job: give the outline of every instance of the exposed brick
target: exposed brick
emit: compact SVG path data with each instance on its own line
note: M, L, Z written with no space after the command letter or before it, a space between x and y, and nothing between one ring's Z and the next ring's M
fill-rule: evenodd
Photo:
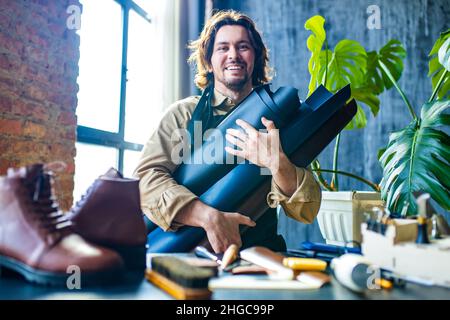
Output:
M73 159L73 150L76 149L72 146L69 146L65 144L59 143L55 143L49 146L49 151L51 156L54 160L63 161L68 155L72 156L69 158Z
M46 143L40 142L38 142L34 140L18 140L14 142L12 149L15 154L18 154L23 156L26 155L40 154L42 156L48 157L49 153L49 147Z
M2 32L0 32L0 41L2 49L2 51L6 51L15 55L19 56L22 54L23 46L24 48L23 43L15 39L14 39L6 33Z
M0 68L3 69L9 69L10 67L10 63L8 57L6 53L2 53L1 55L0 53Z
M36 65L24 65L21 71L24 80L29 81L35 81L44 84L49 84L49 78L50 76L47 69L41 67Z
M70 130L67 130L63 136L66 139L74 141L76 138L76 130L74 129Z
M12 103L11 98L10 98L6 96L0 95L0 112L8 113L11 112L12 108Z
M58 118L58 122L63 125L76 125L77 121L76 115L72 112L66 111L62 111L59 116Z
M14 135L18 135L22 133L22 122L19 120L4 119L0 119L0 133L4 133Z
M16 1L0 0L0 174L5 174L7 167L16 167L41 162L60 160L68 164L67 170L61 174L62 182L57 192L61 197L61 203L66 209L70 207L72 199L76 130L76 110L78 86L77 82L80 38L76 32L67 29L66 24L67 17L66 8L70 4L80 5L78 0L53 1L47 0L24 0Z
M1 6L0 4L0 30L10 30L12 24L13 18L14 17L8 14L5 14L3 7L3 3Z
M18 166L17 165L17 161L16 161L5 159L0 158L0 175L6 175L8 167L9 168Z
M3 88L7 88L9 92L15 91L17 91L13 89L18 89L16 85L16 82L14 78L9 76L12 76L13 74L6 73L2 72L3 70L0 69L0 90Z
M12 109L12 113L16 115L20 115L44 122L48 121L50 117L50 110L42 105L33 103L28 101L21 99L15 101Z
M39 101L44 101L47 97L47 91L42 87L36 83L31 82L30 84L26 85L24 85L23 92L24 97Z
M47 127L43 125L37 124L29 121L25 123L24 127L23 132L25 136L29 136L37 138L41 138L44 137L47 131Z
M70 110L74 110L76 105L77 98L76 98L75 94L71 94L55 92L49 92L48 96L48 100L63 109Z
M0 153L3 158L5 158L11 154L13 154L13 151L10 151L13 149L14 143L12 139L9 139L0 135Z
M35 26L36 29L40 30L41 33L47 31L46 28L46 27L48 24L49 19L48 17L44 17L43 13L33 11L29 13L28 19L28 23Z
M47 62L49 58L48 59L48 54L47 50L43 47L42 48L38 48L31 46L26 46L24 50L23 57L28 60L38 62L39 64Z
M75 165L74 161L70 161L72 162L66 163L67 167L65 171L69 174L72 175L74 174L75 170Z
M5 0L7 1L2 1L1 6L1 12L6 16L11 16L20 15L22 16L27 13L26 11L22 10L20 1L9 1Z
M43 6L47 6L49 4L49 0L31 0L31 3L38 4L36 5Z

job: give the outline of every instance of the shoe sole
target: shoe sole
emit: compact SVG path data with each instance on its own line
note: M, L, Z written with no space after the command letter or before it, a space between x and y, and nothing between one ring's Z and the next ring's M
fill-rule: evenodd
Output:
M61 273L45 271L33 268L15 259L0 255L0 268L4 268L19 274L23 276L29 282L41 285L58 286L62 286L69 287L69 278L75 275L69 271L66 273ZM124 276L124 270L115 268L116 269L109 269L98 272L80 272L80 287L98 285L103 285L108 283L117 282ZM0 277L1 275L1 269L0 271Z
M146 255L147 249L146 244L135 246L112 245L102 244L102 245L111 249L118 253L121 257L124 262L126 269L132 271L140 271L140 270L144 271L146 267Z

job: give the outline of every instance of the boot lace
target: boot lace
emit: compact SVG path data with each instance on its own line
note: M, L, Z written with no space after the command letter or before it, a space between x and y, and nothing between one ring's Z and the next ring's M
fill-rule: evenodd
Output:
M48 235L54 238L58 239L62 237L62 232L70 227L72 223L60 208L54 191L53 186L57 186L54 171L62 171L60 163L50 163L43 166L43 169L39 171L33 180L29 185L29 189L31 192L31 204L34 210L32 211L38 213L37 218L39 222L39 226L47 231Z

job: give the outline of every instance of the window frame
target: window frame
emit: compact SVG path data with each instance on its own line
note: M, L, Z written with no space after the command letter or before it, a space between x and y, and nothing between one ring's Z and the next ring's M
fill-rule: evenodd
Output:
M122 52L121 65L120 88L119 124L118 132L111 132L81 125L77 125L77 142L116 148L118 152L118 161L117 166L119 171L123 173L124 161L124 156L125 150L138 151L142 151L143 145L141 144L125 141L125 121L126 99L127 73L128 33L129 11L132 10L148 22L152 22L149 14L132 0L112 0L119 4L122 9Z

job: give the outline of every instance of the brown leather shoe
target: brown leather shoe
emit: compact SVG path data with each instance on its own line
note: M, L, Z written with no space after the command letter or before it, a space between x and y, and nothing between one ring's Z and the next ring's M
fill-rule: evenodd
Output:
M134 269L144 269L146 265L146 249L147 233L140 205L139 180L124 178L116 169L112 168L103 175L94 181L80 201L79 200L71 210L70 217L75 231L88 240L115 250L121 255L127 268Z
M80 284L85 285L102 283L115 279L123 274L123 262L119 255L113 251L90 243L86 241L72 230L70 221L59 209L52 191L52 180L51 173L45 172L42 163L17 169L9 169L7 175L0 178L0 267L11 269L21 274L29 281L42 284L67 285L68 278L74 274L72 268L77 267L80 272Z

